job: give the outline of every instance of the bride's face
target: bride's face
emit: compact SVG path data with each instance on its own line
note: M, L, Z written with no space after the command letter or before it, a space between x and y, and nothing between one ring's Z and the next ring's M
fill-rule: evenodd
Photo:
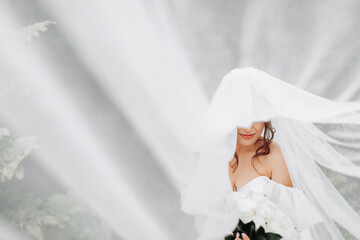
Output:
M238 141L240 144L248 146L254 144L261 136L265 123L263 122L254 122L251 127L247 128L237 128L237 135Z

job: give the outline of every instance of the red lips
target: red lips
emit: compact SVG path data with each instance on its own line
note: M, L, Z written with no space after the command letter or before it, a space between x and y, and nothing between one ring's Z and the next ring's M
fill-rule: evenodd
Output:
M247 139L251 139L255 134L240 134L243 138Z

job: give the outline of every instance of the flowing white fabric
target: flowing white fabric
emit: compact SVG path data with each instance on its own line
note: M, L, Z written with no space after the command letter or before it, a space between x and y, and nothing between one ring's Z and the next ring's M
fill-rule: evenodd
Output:
M236 147L236 127L249 127L254 122L266 121L271 120L272 124L276 131L274 141L278 143L284 156L294 187L304 194L322 220L316 224L310 224L307 229L307 237L314 239L345 239L335 224L335 221L357 238L360 238L360 218L335 188L317 164L349 176L360 177L360 168L333 148L329 143L331 139L316 127L314 123L354 125L360 124L360 102L346 102L334 101L317 96L278 79L262 71L253 68L233 69L224 77L209 106L207 120L204 124L204 134L198 138L201 144L197 171L188 188L182 192L181 210L197 217L197 223L202 219L201 229L197 224L199 232L198 240L223 239L224 235L233 230L237 223L237 219L224 206L224 197L233 191L228 174L228 163L233 157ZM310 215L307 222L311 223ZM295 211L297 216L301 211ZM291 192L288 197L291 198Z
M319 215L317 211L311 204L307 198L302 191L295 187L288 187L278 183L272 180L265 176L259 176L248 183L238 191L246 190L250 190L259 194L263 194L279 207L292 221L297 229L303 230L308 228L314 224L321 222L322 220L321 216Z
M258 194L264 195L275 204L279 207L280 211L281 211L290 218L296 228L301 231L302 240L306 239L307 240L313 239L309 230L312 225L319 223L323 220L321 217L302 191L295 187L288 187L278 183L272 180L265 176L260 176L255 178L246 184L240 189L237 191L250 191L254 192ZM204 219L197 218L197 228L200 233L204 225ZM231 192L227 198L227 204L233 206L237 203L232 202L237 200L233 197Z

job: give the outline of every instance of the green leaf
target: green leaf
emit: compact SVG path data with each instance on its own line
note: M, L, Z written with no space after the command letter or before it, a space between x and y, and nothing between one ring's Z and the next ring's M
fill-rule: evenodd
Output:
M225 238L225 240L233 240L236 238L230 235L227 235Z
M264 235L265 235L265 231L263 227L261 225L257 231L257 234Z
M269 240L263 235L259 234L255 234L251 239L252 240Z
M283 237L281 235L274 233L269 232L265 234L267 240L279 240Z

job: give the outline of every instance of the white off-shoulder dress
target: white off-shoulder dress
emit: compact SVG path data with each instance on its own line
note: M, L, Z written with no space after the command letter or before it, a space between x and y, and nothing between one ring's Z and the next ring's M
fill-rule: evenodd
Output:
M322 218L314 208L306 196L302 191L295 187L288 187L272 180L265 176L260 176L253 179L235 192L230 194L235 194L241 191L252 191L256 193L261 194L265 196L272 202L277 205L282 212L290 218L297 229L301 231L301 240L314 240L309 229L313 225L322 221ZM199 232L202 227L203 220L200 216L195 219L195 225Z

